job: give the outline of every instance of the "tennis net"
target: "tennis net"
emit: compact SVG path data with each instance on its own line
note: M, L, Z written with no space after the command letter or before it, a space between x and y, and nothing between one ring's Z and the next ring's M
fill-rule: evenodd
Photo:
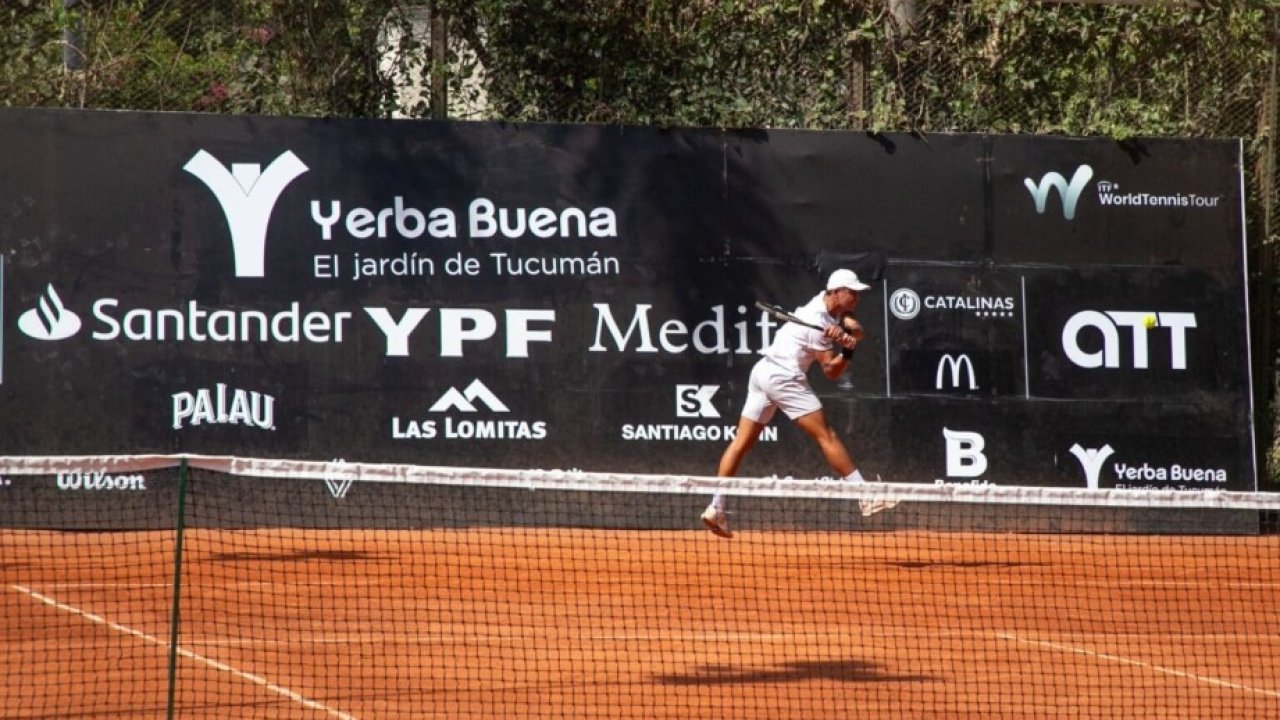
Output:
M198 457L0 458L0 612L5 617L0 659L4 717L355 718L688 718L940 717L1251 718L1280 716L1280 539L1272 532L1280 497L1258 493L885 484L858 488L834 481L640 475ZM703 530L697 518L712 492L727 492L735 538L722 540ZM893 511L863 518L857 499L900 499Z

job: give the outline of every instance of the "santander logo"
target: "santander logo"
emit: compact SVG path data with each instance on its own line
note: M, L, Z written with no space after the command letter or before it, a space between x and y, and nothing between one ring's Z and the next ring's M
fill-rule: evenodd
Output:
M25 334L34 339L51 341L66 339L76 334L82 328L82 322L79 316L66 308L52 284L48 284L44 295L40 299L37 306L23 313L18 319L18 327Z

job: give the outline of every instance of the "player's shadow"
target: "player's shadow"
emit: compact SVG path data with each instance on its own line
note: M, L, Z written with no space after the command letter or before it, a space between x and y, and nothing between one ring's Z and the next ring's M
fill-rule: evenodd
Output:
M361 551L347 550L292 550L281 552L254 552L250 551L217 553L210 555L207 559L212 562L227 563L248 561L253 562L291 562L316 560L321 561L365 561L379 558L380 554Z
M797 661L769 668L747 668L725 665L710 665L699 667L694 673L658 676L659 684L675 686L706 686L763 683L783 683L813 680L831 680L843 682L920 682L933 680L930 676L916 675L899 675L882 673L875 663L859 660L827 660L823 661Z

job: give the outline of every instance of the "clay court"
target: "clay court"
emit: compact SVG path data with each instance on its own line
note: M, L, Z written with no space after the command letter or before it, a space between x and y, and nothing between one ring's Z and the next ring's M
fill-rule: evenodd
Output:
M1259 718L1280 716L1280 538L877 532L746 532L727 542L703 532L494 529L409 530L190 530L184 539L174 715L183 718L359 718L946 718ZM2 531L0 537L3 717L11 718L144 718L166 716L174 533Z

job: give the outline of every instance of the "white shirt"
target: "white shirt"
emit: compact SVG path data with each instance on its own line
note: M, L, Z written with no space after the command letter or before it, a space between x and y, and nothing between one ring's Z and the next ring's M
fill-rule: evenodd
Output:
M817 353L834 349L836 344L825 336L822 331L788 322L783 324L776 333L771 344L761 353L769 360L783 367L803 375L808 369L816 358ZM836 318L827 312L824 299L824 293L820 292L813 299L793 312L799 318L825 328L837 323Z

